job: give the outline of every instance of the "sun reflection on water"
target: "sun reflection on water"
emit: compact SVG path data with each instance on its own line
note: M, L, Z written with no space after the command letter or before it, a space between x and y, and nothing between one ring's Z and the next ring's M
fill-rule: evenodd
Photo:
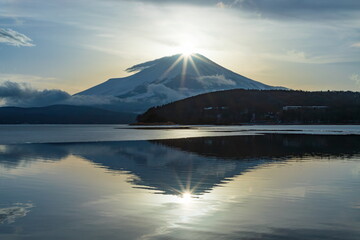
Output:
M180 197L179 202L183 204L187 204L186 205L191 203L193 199L192 196L191 192L184 192Z

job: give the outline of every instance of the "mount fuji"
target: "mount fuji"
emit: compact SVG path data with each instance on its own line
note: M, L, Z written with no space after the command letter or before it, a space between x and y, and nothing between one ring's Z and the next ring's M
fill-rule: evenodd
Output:
M130 76L122 78L114 78L98 85L76 94L77 95L88 95L117 97L116 108L120 109L124 111L141 112L152 106L162 105L167 103L203 93L232 89L256 89L261 90L284 89L287 88L270 86L250 79L229 70L219 65L202 55L198 54L192 54L188 56L181 54L165 57L136 65L127 69L127 71L134 74Z

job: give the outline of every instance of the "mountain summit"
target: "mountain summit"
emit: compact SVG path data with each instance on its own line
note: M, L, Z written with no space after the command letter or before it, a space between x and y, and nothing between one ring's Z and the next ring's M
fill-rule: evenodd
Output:
M219 65L200 54L194 54L187 56L181 54L165 57L133 66L127 69L127 71L135 74L122 78L114 78L77 94L80 95L88 95L113 96L117 97L130 108L138 111L142 111L151 106L159 105L203 93L229 89L260 89L264 90L279 89L284 88L270 86L250 79L229 70Z

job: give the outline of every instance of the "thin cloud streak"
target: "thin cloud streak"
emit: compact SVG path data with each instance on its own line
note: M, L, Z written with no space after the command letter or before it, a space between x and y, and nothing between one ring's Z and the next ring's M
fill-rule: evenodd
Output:
M29 47L36 46L32 43L32 39L31 39L25 35L15 31L11 29L8 29L0 28L0 43L4 43L10 45L19 47L22 46Z
M280 19L287 18L311 19L318 18L346 18L349 13L360 11L360 2L357 0L303 0L299 1L283 0L220 0L147 0L122 0L127 1L159 4L179 4L201 6L208 7L229 8L256 13L257 17L276 18Z

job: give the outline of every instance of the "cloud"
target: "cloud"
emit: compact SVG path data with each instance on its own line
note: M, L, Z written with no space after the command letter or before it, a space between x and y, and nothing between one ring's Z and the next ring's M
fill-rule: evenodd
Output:
M11 29L8 29L0 28L0 43L4 43L9 45L21 47L19 46L28 46L26 47L36 46L30 42L32 42L32 39L31 39L25 35L15 31Z
M42 85L47 82L52 82L57 79L53 77L46 77L34 75L15 74L12 74L0 73L0 82L3 81L19 82L23 82L23 81L25 78L27 82L38 83L42 84Z
M171 57L166 57L150 61L138 64L131 67L125 70L130 73L135 72L141 71L151 67L160 63L161 64L163 62L167 62L165 61L171 58L174 58L174 56L169 56Z
M313 18L322 18L325 16L331 18L337 18L346 16L341 14L335 15L333 13L338 13L360 11L360 2L357 0L308 0L295 1L283 0L235 0L233 5L239 8L244 9L250 11L258 12L261 16L283 18L294 17L302 19L310 17Z
M359 47L360 49L360 42L359 42L352 44L351 47Z
M280 61L291 62L306 63L310 62L315 63L314 59L310 59L304 51L300 51L293 49L289 50L288 50L284 53L266 53L262 55L265 58L272 59Z
M226 79L224 75L215 75L211 76L201 76L195 79L204 86L209 86L207 87L214 86L220 86L224 85L229 86L235 86L236 84L233 80L229 79Z
M222 2L219 2L215 5L219 8L225 8L228 6Z
M17 203L13 205L15 206L4 208L0 208L0 224L8 223L12 223L16 221L17 218L25 217L30 210L30 209L34 207L33 204L29 203L21 204L23 203Z
M33 88L30 84L13 82L10 81L6 81L0 84L0 98L5 106L33 107L37 107L46 106L57 104L78 105L100 105L113 104L121 101L120 99L115 97L109 96L85 96L76 95L72 96L68 93L64 91L57 89L50 89L40 90Z
M76 105L107 105L114 104L122 102L121 99L118 98L113 96L105 96L87 95L74 95L65 100L61 102L61 104Z
M4 27L7 26L11 27L16 26L22 26L24 23L24 21L16 17L10 17L2 16L0 11L0 25Z
M31 106L44 106L54 104L67 99L71 97L69 94L63 91L59 90L39 90L32 88L29 84L6 81L0 85L0 97L5 103L5 105L24 106L24 107Z
M287 56L288 56L295 59L306 59L306 53L302 51L293 50L289 50L288 52L287 50Z
M128 98L121 99L120 101L128 103L134 103L143 101L145 105L146 104L152 103L153 104L166 103L170 101L174 101L187 97L187 96L180 93L168 87L163 84L150 84L146 86L145 87L145 91L135 96L132 96Z
M223 1L215 0L126 0L129 1L135 1L147 3L150 2L157 4L183 4L203 6L228 7L241 10L253 12L257 14L257 16L275 18L288 18L294 17L302 19L310 17L313 18L322 18L325 16L329 18L335 18L346 17L346 14L333 14L338 13L360 11L360 1L356 0L303 0L299 1L283 0L221 0Z
M348 56L345 56L333 54L334 55L326 54L317 54L313 53L311 54L306 52L293 49L289 50L285 51L287 52L267 53L263 53L258 56L262 57L264 59L269 59L284 62L300 63L313 64L321 64L342 63L349 62L349 58L351 60Z
M165 101L175 101L185 97L183 95L172 89L165 86L166 85L160 84L150 84L147 88L147 95L153 96L164 97Z
M350 80L354 81L356 84L360 86L360 74L353 74L349 77L350 79Z

